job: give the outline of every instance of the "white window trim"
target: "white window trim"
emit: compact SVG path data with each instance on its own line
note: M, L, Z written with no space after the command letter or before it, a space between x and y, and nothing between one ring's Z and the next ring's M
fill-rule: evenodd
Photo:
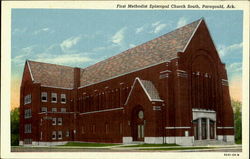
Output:
M48 100L48 93L46 92L42 92L41 95L41 100L43 102L47 102ZM43 100L42 98L45 97L46 97L46 100Z
M58 118L57 120L58 120L57 123L58 123L58 125L62 125L62 123L63 121L62 121L62 118ZM59 119L61 119L59 120ZM59 122L60 121L60 123Z
M67 108L61 108L61 110L61 112L66 112L66 111L66 109ZM63 110L65 110L65 111L62 111Z
M61 94L61 99L60 99L62 104L66 104L67 99L66 98L66 94ZM65 102L62 101L63 98L65 99ZM65 97L63 97L63 96L64 96Z
M56 131L52 131L52 140L56 140L57 136ZM55 138L53 138L53 135L55 135Z
M52 118L52 125L57 125L57 119L56 118Z
M57 108L52 108L51 111L52 112L57 112ZM55 111L52 110L54 109Z
M32 99L31 94L27 94L24 98L24 105L29 104L31 103Z
M51 103L57 103L57 93L51 93ZM56 100L54 101L53 102L53 98L55 95Z
M60 139L61 141L62 137L62 131L58 131L58 139ZM61 136L59 138L59 133Z
M41 107L41 112L47 112L48 111L47 107ZM43 108L46 108L46 111L43 111Z

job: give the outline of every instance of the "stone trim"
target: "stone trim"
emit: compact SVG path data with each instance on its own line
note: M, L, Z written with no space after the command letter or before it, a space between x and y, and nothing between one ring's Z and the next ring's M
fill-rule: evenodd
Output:
M82 113L78 114L80 115L89 114L101 112L113 111L118 110L122 110L125 108L121 107L119 108L107 109L98 111L94 111Z
M165 129L191 129L191 127L165 127Z

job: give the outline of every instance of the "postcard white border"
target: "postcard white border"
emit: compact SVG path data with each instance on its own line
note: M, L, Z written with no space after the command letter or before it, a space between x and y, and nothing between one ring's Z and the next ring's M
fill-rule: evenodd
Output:
M231 158L223 155L225 154L222 152L190 152L186 153L182 152L181 153L159 152L126 152L122 153L114 152L76 152L69 153L57 152L52 153L38 152L26 152L20 153L14 152L10 152L10 128L10 108L5 106L10 105L10 92L11 84L10 86L11 70L11 31L11 8L38 8L57 9L61 8L80 9L117 9L116 4L167 4L211 4L233 4L237 7L234 9L223 9L226 10L244 10L243 19L244 28L243 32L243 83L242 88L244 88L242 93L243 103L242 110L243 114L243 141L242 139L243 152L239 153L237 152L240 156L234 158L248 158L249 154L249 119L249 59L249 1L243 1L236 2L230 1L194 1L190 2L186 1L106 1L93 1L89 2L77 1L35 1L31 2L11 1L2 1L2 30L1 42L2 40L1 55L1 158L37 158L35 157L43 158L89 158L200 158L210 158L214 157L219 158ZM183 10L181 9L172 9L175 10Z

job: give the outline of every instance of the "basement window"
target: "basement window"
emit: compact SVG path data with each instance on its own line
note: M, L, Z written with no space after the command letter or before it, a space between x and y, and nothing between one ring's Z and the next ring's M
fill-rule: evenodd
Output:
M42 102L47 102L47 92L42 92L41 97Z
M52 134L52 140L56 140L56 131L53 131Z
M65 104L66 102L66 94L61 94L61 103Z
M68 131L67 129L66 134L65 136L68 137L70 136L69 129Z
M58 131L58 139L62 139L62 131Z
M51 102L53 103L57 103L57 93L52 93L51 96Z

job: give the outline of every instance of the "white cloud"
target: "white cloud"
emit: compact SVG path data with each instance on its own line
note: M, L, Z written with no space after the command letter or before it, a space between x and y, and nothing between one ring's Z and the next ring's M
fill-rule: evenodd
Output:
M159 21L156 22L151 24L151 25L153 29L154 30L149 33L152 33L157 34L158 33L163 30L163 29L167 27L167 24L163 24Z
M144 31L144 27L142 26L143 27L136 28L136 29L135 33L138 34Z
M158 22L152 23L152 27L155 27L159 25L160 23L160 21L156 21Z
M228 65L227 66L227 70L232 73L242 71L242 63L240 62L234 62L236 63L232 63Z
M155 28L154 33L158 33L162 30L168 25L165 24L161 24L159 25Z
M41 34L39 33L46 32L50 32L48 31L52 32L50 28L42 28L40 29L39 29L33 32L34 35Z
M72 64L88 62L93 61L94 60L88 57L83 57L80 53L78 54L69 54L57 55L45 54L41 54L34 60L36 61L52 63L59 64Z
M129 44L129 47L132 48L136 46L135 44Z
M112 36L111 41L116 44L121 45L122 45L124 38L125 34L124 36L126 28L127 27L124 27L118 31Z
M14 34L18 34L25 33L27 30L27 28L21 28L23 29L19 28L14 28L16 29L13 29L12 33Z
M222 57L227 56L227 54L238 49L241 49L243 45L242 46L242 41L241 43L229 45L230 46L220 45L218 47L218 51L220 56Z
M21 49L19 55L12 58L12 62L17 63L15 64L20 64L21 63L26 59L33 53L33 48L34 50L35 45L31 45L33 46L29 46Z
M63 52L64 51L65 52L69 49L75 45L80 41L81 37L82 36L78 36L76 37L71 37L63 41L60 45L60 46Z
M187 18L183 17L182 17L178 20L177 24L177 28L181 27L187 24Z

